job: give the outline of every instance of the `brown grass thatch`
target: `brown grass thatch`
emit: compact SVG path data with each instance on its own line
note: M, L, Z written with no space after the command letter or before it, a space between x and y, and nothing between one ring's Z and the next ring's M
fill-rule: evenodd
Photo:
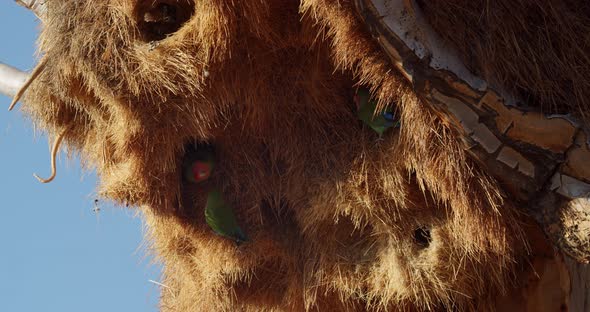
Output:
M476 73L499 86L521 97L524 101L524 105L543 108L547 113L573 113L588 119L587 113L590 109L590 80L587 75L590 70L590 2L578 0L555 0L545 1L525 0L507 1L433 0L420 0L420 4L426 14L427 19L443 38L457 48L464 61Z
M126 0L94 1L47 0L47 19L40 38L40 50L48 60L45 70L28 90L26 112L53 135L70 126L64 138L70 148L80 151L88 166L97 170L103 196L142 208L155 254L165 265L163 283L169 287L162 294L162 311L362 311L367 309L420 311L428 309L492 310L496 298L512 287L511 276L526 263L526 243L515 204L504 197L500 186L467 157L456 133L438 119L434 112L417 98L405 81L395 72L355 16L348 1L323 0L281 1L164 0L159 2ZM252 241L238 248L209 230L203 217L204 193L214 186L222 189ZM394 106L401 116L402 129L388 132L383 143L357 120L352 95L357 85L368 85L381 102ZM207 185L187 185L179 172L187 145L206 141L216 146L218 165ZM176 7L179 25L165 24L153 9L162 3Z

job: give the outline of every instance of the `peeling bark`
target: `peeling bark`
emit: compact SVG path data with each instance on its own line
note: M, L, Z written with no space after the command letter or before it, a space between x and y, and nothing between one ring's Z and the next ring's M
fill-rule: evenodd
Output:
M43 17L45 10L45 0L15 0L16 3L31 10L37 17L41 19Z
M498 179L515 200L523 204L542 226L555 245L578 261L586 263L590 260L590 249L585 239L566 239L560 235L568 233L569 237L580 237L584 235L577 222L566 222L567 216L586 214L590 211L590 205L570 205L571 200L586 199L590 196L590 155L588 137L582 124L571 116L546 116L539 112L522 109L517 98L502 90L494 90L482 79L470 73L452 48L446 45L433 29L425 21L418 7L413 0L354 0L355 7L359 16L367 26L372 35L389 57L393 66L411 82L417 95L436 109L442 119L457 128L463 135L466 150L485 167L487 171Z

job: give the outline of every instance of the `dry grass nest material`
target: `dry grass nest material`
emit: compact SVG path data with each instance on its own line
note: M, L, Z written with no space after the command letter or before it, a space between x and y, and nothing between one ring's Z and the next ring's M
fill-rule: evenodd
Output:
M572 113L588 121L590 108L590 79L588 75L590 71L590 3L582 0L554 0L546 1L524 0L477 1L463 0L420 0L419 2L426 15L428 21L445 40L457 48L464 62L474 72L484 77L498 87L513 93L521 98L524 106L542 108L544 112L563 114Z
M512 288L511 275L526 261L526 244L514 203L505 199L499 186L467 157L458 135L439 120L435 113L418 99L404 80L395 72L355 16L349 1L313 0L295 2L251 0L247 1L78 1L48 0L46 18L40 40L40 51L47 60L44 70L29 88L24 108L33 120L52 133L63 133L64 142L80 152L87 165L97 170L102 196L142 208L154 253L164 263L162 303L163 311L261 311L332 310L336 311L453 309L457 310L492 309L497 296ZM212 187L221 189L252 241L238 248L206 227L203 216L204 194ZM401 119L402 129L389 132L382 143L375 143L376 136L358 121L352 96L357 85L367 85L383 105L394 106ZM205 142L216 145L217 167L206 184L194 186L182 179L181 166L188 145ZM562 102L531 78L519 77L518 87L549 101ZM497 53L508 69L519 62ZM581 85L573 84L572 93L583 92ZM477 61L489 52L480 48ZM494 72L493 62L482 73ZM504 73L496 79L504 84ZM581 101L575 107L587 107Z

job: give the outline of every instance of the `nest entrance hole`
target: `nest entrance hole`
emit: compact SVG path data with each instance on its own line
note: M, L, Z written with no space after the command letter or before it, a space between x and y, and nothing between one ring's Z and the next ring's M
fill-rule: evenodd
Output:
M421 227L414 230L414 240L417 245L423 248L425 248L429 246L432 241L432 238L430 229L425 227Z
M144 0L137 3L136 12L138 27L144 41L149 42L162 40L178 31L193 15L195 10L195 4L193 0Z

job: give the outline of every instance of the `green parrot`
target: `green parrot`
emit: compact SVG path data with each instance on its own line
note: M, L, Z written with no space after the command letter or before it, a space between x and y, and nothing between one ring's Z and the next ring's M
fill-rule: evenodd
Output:
M234 240L238 246L242 243L248 241L249 239L238 225L233 209L223 199L221 193L217 190L212 190L208 195L205 211L205 215L206 221L213 231L220 235Z
M377 100L371 99L369 90L365 88L359 88L356 93L354 100L357 106L359 119L362 121L378 133L380 138L386 130L392 127L399 127L401 122L395 120L395 117L393 111L389 110L376 114Z
M215 154L212 146L199 146L186 152L188 156L184 161L183 168L183 174L185 179L193 183L199 183L207 180L210 176L215 164Z

